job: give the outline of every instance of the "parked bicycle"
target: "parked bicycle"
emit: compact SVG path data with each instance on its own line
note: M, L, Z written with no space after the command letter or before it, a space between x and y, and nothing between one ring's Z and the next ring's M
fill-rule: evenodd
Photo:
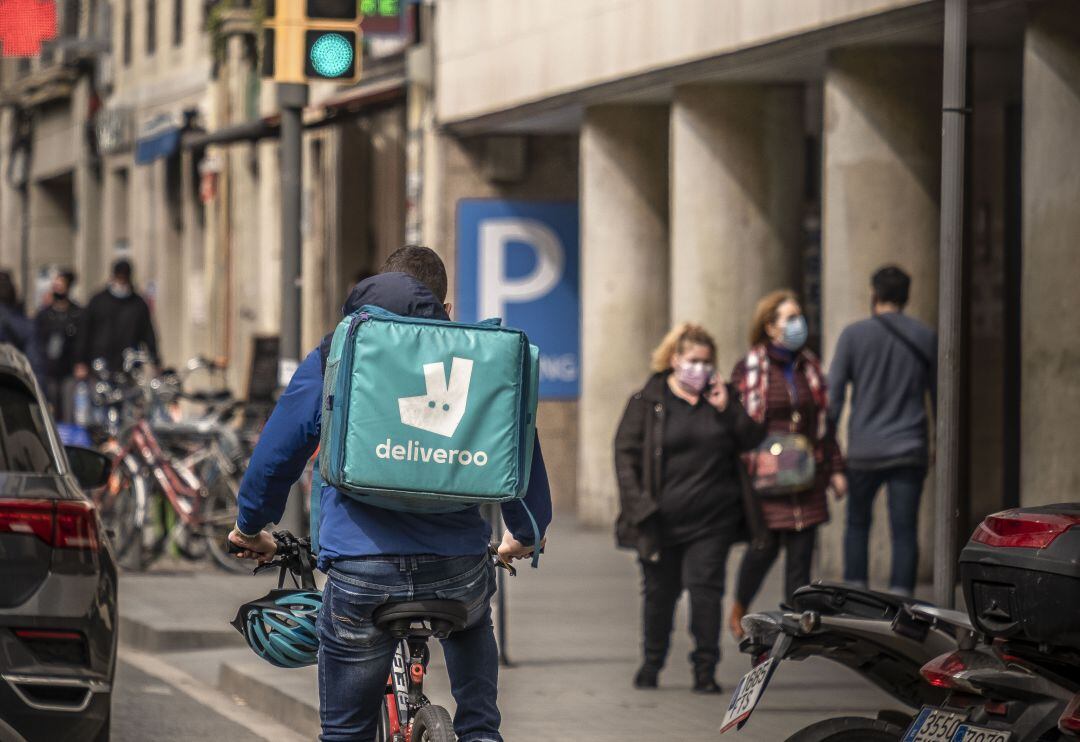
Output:
M107 438L104 448L113 458L113 474L101 497L107 525L112 529L121 565L134 569L145 569L172 544L183 558L201 559L209 555L218 566L233 572L241 569L221 546L236 517L236 493L250 450L230 424L244 406L225 391L187 393L183 386L189 374L202 370L221 371L221 365L200 357L189 362L182 373L168 371L158 377L147 374L148 355L129 351L120 374L107 375L100 369L94 394L102 409ZM203 408L201 416L179 420L178 407L186 403Z

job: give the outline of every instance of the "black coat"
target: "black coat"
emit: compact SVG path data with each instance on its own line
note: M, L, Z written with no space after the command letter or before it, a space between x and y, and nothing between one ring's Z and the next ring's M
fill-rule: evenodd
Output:
M115 296L106 288L93 297L83 312L76 357L78 361L89 365L98 358L103 358L108 369L113 372L123 370L123 352L128 349L145 348L156 364L159 360L157 342L148 305L142 297L133 292L128 296L121 298Z
M616 525L616 539L618 546L636 550L642 560L654 561L658 558L660 545L658 501L662 488L665 405L664 396L668 373L659 373L651 377L644 387L630 398L614 439L615 465L619 491L620 509ZM745 540L762 532L759 510L754 501L743 466L739 463L735 468L740 475L744 516L735 541ZM736 391L728 387L729 405L737 406L741 414L736 416L734 424L740 428L734 436L746 443L745 447L756 445L764 435L764 427L753 421L741 408Z

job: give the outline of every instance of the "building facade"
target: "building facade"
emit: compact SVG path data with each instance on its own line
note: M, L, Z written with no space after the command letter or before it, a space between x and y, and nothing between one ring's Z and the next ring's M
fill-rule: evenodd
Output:
M542 199L575 198L581 209L581 392L544 436L572 440L577 459L558 462L574 473L573 507L586 522L609 526L617 509L611 441L627 398L648 375L649 352L673 321L701 321L718 338L720 367L726 373L744 350L747 325L756 299L774 288L793 287L803 295L816 346L827 363L842 327L869 314L869 274L883 263L898 263L914 277L909 313L933 325L937 322L943 13L941 0L824 0L811 2L595 0L556 6L519 0L444 0L438 5L435 44L437 142L443 155L424 176L440 193L426 201L426 237L434 244L452 245L455 202L492 192ZM1080 379L1070 362L1075 333L1052 320L1077 304L1067 283L1080 274L1079 225L1073 204L1080 195L1077 148L1068 135L1080 125L1080 16L1069 1L972 2L970 6L970 112L967 162L962 507L958 527L966 539L973 521L1004 506L1076 499L1080 466L1070 454L1072 422L1080 413ZM521 179L509 187L484 178L493 141L518 139L528 160ZM833 520L823 533L822 574L839 575L843 503L833 503ZM922 511L923 575L931 572L933 492L929 482ZM887 520L879 501L873 561L878 576L887 569Z

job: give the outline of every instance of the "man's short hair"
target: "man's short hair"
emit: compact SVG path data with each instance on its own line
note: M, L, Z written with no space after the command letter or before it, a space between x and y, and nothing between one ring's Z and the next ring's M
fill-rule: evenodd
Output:
M132 274L132 266L130 261L126 259L117 259L112 266L112 277L122 279L131 282Z
M438 254L428 247L416 245L407 245L397 250L389 256L378 273L400 272L408 274L425 285L435 295L439 302L444 303L446 299L448 281L445 266Z
M899 267L890 265L881 268L874 273L871 280L875 302L895 304L902 307L908 303L911 281L910 276Z

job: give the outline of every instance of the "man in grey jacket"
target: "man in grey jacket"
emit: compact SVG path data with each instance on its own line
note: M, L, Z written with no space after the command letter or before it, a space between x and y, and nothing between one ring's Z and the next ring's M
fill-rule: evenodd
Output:
M847 458L849 490L844 548L844 577L849 584L868 585L868 543L873 504L877 491L884 485L888 492L888 508L892 538L891 592L912 595L918 566L918 510L929 461L927 398L936 406L937 340L935 330L902 313L909 296L911 278L897 266L885 266L872 275L872 317L849 325L840 335L829 372L830 423L836 426L842 413L848 384L852 385Z

